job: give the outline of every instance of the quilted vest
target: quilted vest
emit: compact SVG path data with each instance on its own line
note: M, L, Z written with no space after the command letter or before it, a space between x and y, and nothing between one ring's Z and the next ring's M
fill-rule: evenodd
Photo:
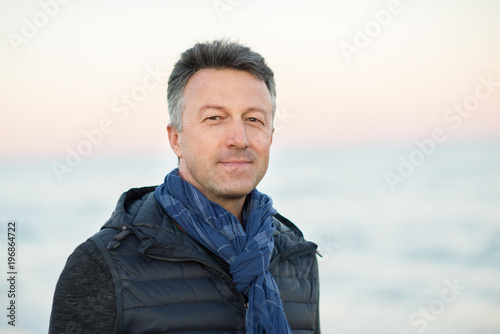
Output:
M99 232L91 237L106 260L112 275L116 294L117 314L115 328L117 333L241 333L245 333L245 316L247 302L244 295L238 292L228 270L228 265L185 233L179 230L157 203L152 191L154 187L131 190L123 195L113 215ZM276 230L274 235L275 244L269 269L277 284L289 324L295 334L319 333L319 290L316 245L303 239L301 232L290 222L278 214L275 218Z

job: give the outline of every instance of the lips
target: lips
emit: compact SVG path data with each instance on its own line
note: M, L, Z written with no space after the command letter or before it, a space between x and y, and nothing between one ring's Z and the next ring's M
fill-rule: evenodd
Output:
M242 166L247 164L251 164L251 161L246 160L244 161L239 160L237 161L226 161L218 162L221 164L227 166Z
M242 163L251 163L251 161L249 160L230 160L228 161L222 161L219 163L230 163L228 164L235 163L235 164Z
M245 150L247 151L235 152L226 152L219 154L214 157L215 159L221 166L229 168L237 168L248 167L256 161L255 153L254 155L251 151Z
M222 161L218 163L227 168L240 168L249 166L252 162L248 160L231 160L227 161Z

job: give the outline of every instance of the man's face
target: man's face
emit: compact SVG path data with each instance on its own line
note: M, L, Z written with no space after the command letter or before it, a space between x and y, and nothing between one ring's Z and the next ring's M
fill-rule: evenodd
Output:
M183 94L184 108L182 118L182 133L169 126L168 129L171 146L180 159L179 170L181 177L195 186L210 200L216 202L243 198L254 189L264 176L268 166L270 146L272 142L273 128L271 96L264 82L245 71L203 69L198 71L189 79Z

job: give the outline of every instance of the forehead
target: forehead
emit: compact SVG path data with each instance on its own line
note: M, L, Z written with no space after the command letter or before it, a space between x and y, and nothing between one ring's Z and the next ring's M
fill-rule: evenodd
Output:
M249 72L236 70L224 69L203 69L198 71L189 79L185 88L183 96L185 107L192 107L201 104L211 103L229 107L233 104L237 103L240 107L244 107L248 105L260 105L263 109L271 111L272 107L271 96L265 82L257 78Z

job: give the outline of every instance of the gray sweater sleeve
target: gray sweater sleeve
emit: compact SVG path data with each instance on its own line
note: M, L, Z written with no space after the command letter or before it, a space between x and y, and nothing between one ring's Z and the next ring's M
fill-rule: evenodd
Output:
M95 244L91 241L87 241L77 247L69 257L56 285L50 320L49 333L114 333L116 314L116 299L112 277L109 269L103 257Z

